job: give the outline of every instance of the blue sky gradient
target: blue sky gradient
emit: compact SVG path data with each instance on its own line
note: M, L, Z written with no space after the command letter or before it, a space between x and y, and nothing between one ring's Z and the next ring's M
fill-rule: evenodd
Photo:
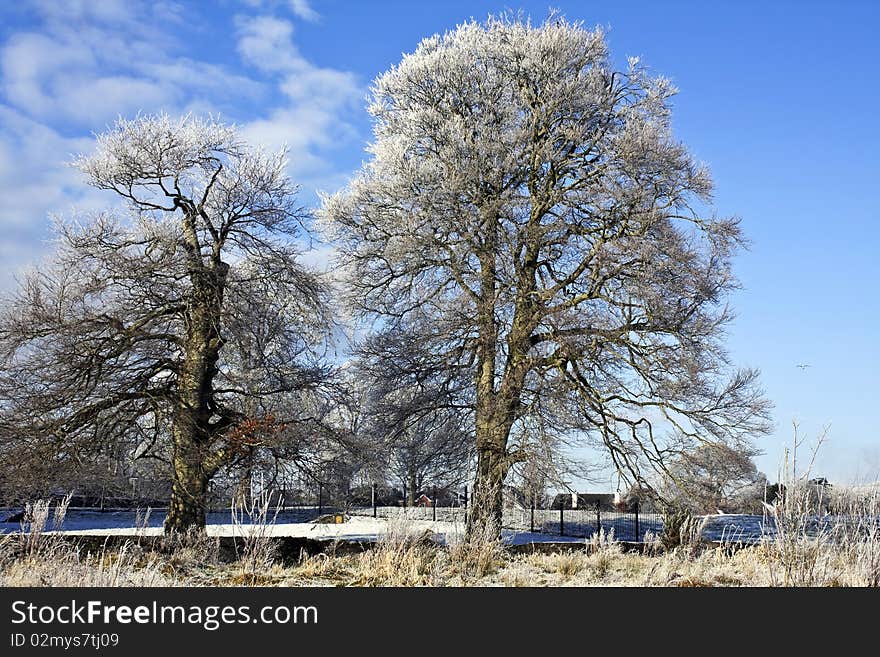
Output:
M743 288L730 300L738 315L728 334L734 363L761 368L764 387L775 404L776 433L760 441L759 467L774 480L796 419L808 442L829 425L828 439L819 452L813 473L840 482L880 479L880 435L876 424L880 354L877 340L880 226L876 196L880 171L878 3L870 2L556 2L551 4L569 19L604 27L616 63L633 54L680 87L672 112L677 136L712 169L717 213L739 215L753 246L736 260ZM363 160L371 131L363 100L371 80L397 62L424 37L508 8L521 9L538 22L548 14L548 4L540 2L360 2L335 0L221 0L215 2L39 1L0 4L0 281L0 289L9 289L16 271L48 252L49 214L104 207L113 200L84 186L76 173L64 165L72 153L90 150L91 134L103 131L116 116L147 112L214 112L241 125L246 137L275 147L285 141L291 148L291 175L303 185L302 201L314 206L317 190L332 191L342 185ZM309 255L320 263L327 249Z

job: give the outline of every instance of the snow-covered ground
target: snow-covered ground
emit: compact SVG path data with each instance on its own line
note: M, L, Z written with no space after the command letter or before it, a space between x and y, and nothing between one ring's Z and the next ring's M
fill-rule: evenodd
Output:
M448 543L460 539L464 533L464 524L459 522L435 521L406 517L378 518L351 516L343 523L333 524L303 522L270 524L263 527L247 525L221 524L209 524L206 528L208 536L246 536L253 531L276 537L296 537L321 540L367 541L374 542L392 534L422 535L429 532L436 541ZM92 527L82 527L83 521L66 523L73 527L62 532L67 535L110 536L160 536L163 530L161 526L150 526L139 528L130 526ZM519 545L533 543L585 543L584 537L560 536L551 534L523 531L503 530L503 541L508 544ZM7 533L21 529L19 524L7 524L4 528Z
M253 532L279 537L298 537L318 539L343 539L352 541L363 540L374 540L391 532L414 534L420 534L427 531L443 536L452 536L463 531L463 527L449 522L436 522L421 520L353 517L339 524L312 523L306 522L270 524L263 526L224 524L211 524L206 527L208 536L241 536ZM162 527L148 527L140 530L130 527L114 527L116 528L68 530L63 533L74 535L162 535Z
M232 524L229 512L211 512L208 517L207 534L214 536L241 536L253 531L264 531L268 535L282 537L297 537L321 540L376 541L391 533L422 534L429 531L439 541L450 542L460 538L464 533L463 513L432 522L430 510L411 509L404 518L399 509L377 518L360 515L348 516L345 522L337 524L314 523L317 509L307 510L283 511L264 530L247 524L237 526ZM69 511L62 527L65 534L101 536L156 536L162 533L163 510L151 515L145 522L131 510L105 511L78 509ZM772 519L751 515L719 514L705 517L701 535L707 540L733 542L757 542L773 536L776 530ZM575 542L585 542L595 530L595 526L565 521L566 536L560 536L554 523L549 523L543 532L531 532L516 523L509 525L520 529L504 529L504 541L511 544ZM631 525L616 526L603 518L603 530L615 529L614 540L630 540L634 538ZM640 526L639 539L644 541L648 533L658 535L662 530L662 521L644 518ZM0 523L0 534L21 531L21 523ZM816 530L830 523L846 520L839 517L816 517ZM5 510L0 510L0 519L5 518ZM51 528L51 517L46 528Z
M451 542L463 537L464 526L458 523L424 520L353 517L345 522L337 524L307 523L290 523L267 525L264 534L277 537L299 537L319 540L378 541L390 533L416 535L430 532L438 542ZM520 544L552 542L585 543L585 538L503 530L503 541L509 544ZM111 535L120 536L136 535L157 536L162 534L162 527L149 527L144 529L121 528L79 530L64 531L65 534L99 536ZM211 536L243 536L252 530L250 526L236 526L231 524L207 525L207 533ZM262 532L262 528L255 530Z
M85 530L124 529L139 526L154 528L162 528L167 509L112 509L102 510L91 508L69 508L64 519L62 530ZM273 510L269 512L269 518L275 518L277 524L292 523L300 523L312 521L323 513L329 513L337 510L325 508L321 512L317 506L280 510L276 517ZM0 513L0 533L19 530L19 522L8 523L1 520L21 511L21 508L1 508ZM207 512L206 521L208 525L223 525L231 522L231 514L229 510ZM47 526L52 524L51 514Z
M427 531L437 534L439 540L453 540L464 532L464 513L462 509L437 509L437 521L432 520L433 510L428 508L407 508L405 518L400 508L387 507L378 509L378 518L372 518L372 510L359 510L341 525L313 523L319 512L316 507L281 510L267 531L270 535L313 538L375 541L390 531L420 534ZM154 509L146 518L143 511L80 509L68 509L61 529L67 534L90 535L161 535L166 510ZM570 518L565 531L575 536L559 536L556 523L548 523L549 531L528 532L528 519L516 517L506 518L504 522L519 529L509 529L503 532L505 540L512 543L545 542L582 542L593 531ZM212 511L206 515L208 535L231 536L248 531L248 526L237 528L231 524L231 516L229 511ZM22 526L17 522L7 523L0 522L0 533L18 532ZM16 509L0 509L0 520L20 510ZM628 539L626 528L617 528L618 538ZM536 518L535 528L540 528L543 524L540 518ZM648 529L657 530L644 524L642 534ZM46 529L51 529L52 521L50 516ZM606 531L613 525L604 526Z

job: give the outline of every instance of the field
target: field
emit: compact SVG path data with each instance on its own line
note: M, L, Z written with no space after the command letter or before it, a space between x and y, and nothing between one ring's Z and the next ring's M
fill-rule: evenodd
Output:
M236 523L211 527L207 535L187 535L165 540L157 528L141 527L82 532L92 541L79 541L76 532L52 532L52 524L62 522L65 508L51 510L47 504L35 506L35 521L26 530L0 536L0 585L7 586L642 586L880 586L880 526L877 521L877 495L859 501L860 508L819 524L797 504L771 509L777 529L774 537L749 544L707 541L701 533L703 522L687 524L674 536L648 534L638 550L602 532L587 539L544 537L544 543L532 543L539 535L506 531L504 540L495 539L493 531L466 541L459 522L432 522L402 515L390 518L354 518L340 525ZM304 549L292 558L278 553L278 536L324 539L320 550Z

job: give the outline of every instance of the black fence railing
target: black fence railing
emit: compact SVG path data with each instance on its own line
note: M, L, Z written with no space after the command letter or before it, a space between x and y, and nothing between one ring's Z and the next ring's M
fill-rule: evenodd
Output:
M523 532L589 539L601 536L609 540L632 542L643 542L657 536L662 530L662 515L655 513L644 513L636 508L630 511L615 511L591 508L566 509L528 508L505 509L503 517L503 528L517 532Z
M552 535L563 537L588 539L601 536L607 540L631 542L643 542L651 540L662 532L663 524L662 515L657 513L644 513L637 505L626 511L611 510L599 505L574 508L525 507L521 505L504 505L502 519L502 528L510 532ZM466 488L463 493L455 495L453 504L440 499L437 505L429 497L410 507L400 499L395 505L382 504L374 499L371 505L349 505L346 510L352 515L380 518L396 518L402 515L413 520L465 523L470 499Z
M662 532L662 515L654 513L601 511L582 509L526 509L515 507L503 509L502 528L508 532L550 535L571 538L590 538L600 536L608 540L631 542L647 542ZM364 507L350 507L347 512L354 516L384 518L406 518L412 520L465 523L467 511L464 506L420 506L412 507L390 506Z
M442 522L447 523L464 523L466 519L466 509L462 506L416 506L412 507L390 506L362 507L350 507L347 511L351 516L382 518L405 518L410 520Z

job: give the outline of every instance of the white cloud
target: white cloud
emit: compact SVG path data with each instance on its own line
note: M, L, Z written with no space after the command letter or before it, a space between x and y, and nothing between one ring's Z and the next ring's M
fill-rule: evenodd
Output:
M289 21L276 18L272 16L265 15L254 17L239 17L236 21L238 33L237 49L246 62L265 72L289 71L308 66L292 42L293 24Z
M0 197L3 201L0 205L0 226L4 227L43 224L48 210L52 208L59 210L73 202L83 201L90 194L90 189L83 184L79 173L64 164L73 153L89 148L91 144L90 138L69 138L7 106L0 105ZM41 213L35 208L43 208Z
M179 31L158 28L177 24L187 16L188 9L169 2L145 3L112 1L105 2L39 2L43 29L13 34L0 50L0 91L8 103L29 115L47 122L71 122L90 131L102 129L120 114L129 115L141 111L164 110L175 114L197 97L211 97L215 104L231 104L242 97L260 97L266 92L261 83L214 64L180 56L181 44L172 38Z
M78 173L65 164L74 153L90 151L93 132L101 132L118 116L157 111L223 114L228 121L237 119L246 139L272 147L289 145L290 173L306 192L319 185L330 187L343 177L327 154L353 142L357 135L347 115L361 108L363 91L353 73L314 65L296 47L292 22L269 16L238 17L233 35L241 61L253 68L248 72L226 62L210 61L211 52L196 59L186 49L180 26L198 23L203 7L197 3L72 0L34 0L40 21L0 42L0 203L0 290L9 286L13 272L45 251L50 213L68 213L75 209L105 208L116 200L85 185ZM307 2L285 5L296 16L307 21L319 18ZM253 5L280 7L277 0L254 0Z
M323 273L327 273L332 269L337 253L335 246L327 244L316 244L310 249L304 252L301 260L303 264L315 270Z
M68 0L64 2L57 2L57 0L36 0L34 3L48 22L69 24L82 21L99 22L118 24L124 24L133 20L134 12L131 3L126 0Z
M0 291L12 285L13 275L40 256L47 248L45 242L50 236L48 216L53 212L70 212L74 206L86 209L107 205L106 198L97 191L84 185L78 172L63 164L72 154L88 148L92 141L88 138L69 138L5 105L0 104L0 196L3 200L0 207Z
M295 15L307 21L314 22L318 21L320 19L320 15L313 9L311 7L308 0L290 0L290 5L292 10Z
M320 151L354 141L358 132L345 120L346 114L359 108L364 92L355 75L350 72L316 66L303 57L293 41L294 27L291 22L270 16L237 19L238 50L245 62L277 78L278 87L288 101L284 105L273 109L268 115L243 126L244 135L248 140L274 149L286 143L291 152L290 173L296 179L314 184L334 177L331 165Z
M271 16L259 16L246 18L239 17L236 22L238 33L237 49L245 62L267 73L284 75L280 87L289 96L298 100L313 99L318 103L336 105L346 103L361 92L355 76L350 72L316 66L303 57L293 41L294 27L291 22Z
M87 69L93 67L95 63L91 51L82 44L64 44L43 34L26 33L13 35L0 53L0 73L2 73L2 89L8 101L32 114L44 116L50 113L52 106L58 101L50 92L50 87L60 74L75 68Z
M108 123L118 115L131 116L146 108L171 107L176 106L181 99L179 91L174 86L131 76L93 77L86 86L75 80L60 80L55 89L59 96L64 98L64 110L67 117L84 124L88 124L99 118Z
M281 84L282 91L292 99L303 102L308 100L315 105L325 107L333 107L344 106L362 98L363 92L358 83L356 76L348 72L330 69L310 67L294 71Z
M277 11L283 7L285 7L296 17L309 22L319 22L321 18L320 14L312 8L309 0L238 0L248 7L254 9L269 9Z

